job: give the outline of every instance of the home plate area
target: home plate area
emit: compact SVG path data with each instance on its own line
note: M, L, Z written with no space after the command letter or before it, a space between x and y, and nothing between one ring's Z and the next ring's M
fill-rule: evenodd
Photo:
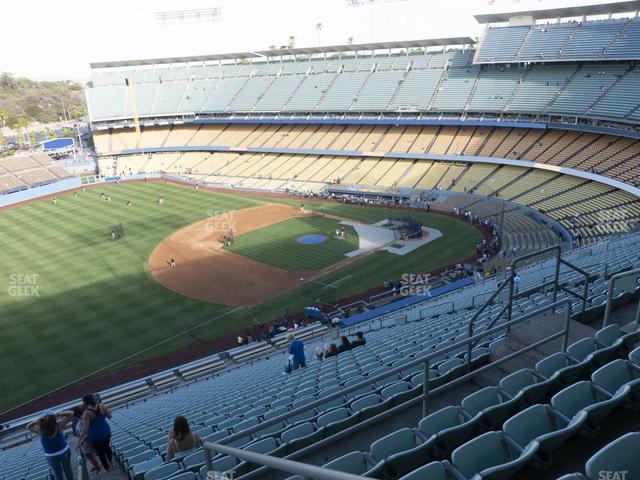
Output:
M397 239L397 234L390 226L392 222L388 218L372 225L353 222L344 220L339 223L353 227L356 231L359 237L359 249L344 254L348 257L354 257L373 250L380 249L399 255L405 255L424 245L441 237L442 233L438 230L433 228L421 226L422 234L421 238L401 239Z

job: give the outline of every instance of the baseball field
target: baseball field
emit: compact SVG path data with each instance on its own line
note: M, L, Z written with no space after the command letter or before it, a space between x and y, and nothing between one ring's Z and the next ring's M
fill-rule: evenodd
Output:
M306 201L304 215L298 211L299 200L212 192L170 183L137 183L104 185L58 196L54 205L49 198L0 211L0 229L3 249L0 258L0 370L2 374L0 412L86 376L136 363L205 340L243 330L257 319L267 322L280 316L286 307L297 311L310 301L301 294L303 280L340 286L336 294L346 298L409 272L426 272L474 255L480 233L468 223L441 215L419 212L412 214L426 226L439 230L442 236L404 256L378 251L346 260L345 254L357 248L358 234L349 227L345 240L331 238L341 219L372 224L395 214L392 209ZM252 300L224 301L224 288L237 289L237 281L256 295ZM237 232L232 245L224 246L219 237L236 220ZM322 235L328 239L318 244L304 244L296 240L305 235ZM282 276L282 285L275 281L271 291L258 291L265 281ZM197 285L208 284L210 289L199 295ZM230 270L236 271L233 279L227 276ZM169 262L175 257L175 268Z

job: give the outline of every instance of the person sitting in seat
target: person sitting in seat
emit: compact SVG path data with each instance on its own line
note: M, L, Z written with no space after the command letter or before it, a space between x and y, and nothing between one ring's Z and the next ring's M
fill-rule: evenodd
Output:
M342 353L351 350L351 345L346 336L342 336L340 339L340 345L338 348L338 353Z
M364 333L360 331L356 333L356 339L351 342L351 348L353 348L366 345L366 340L364 337Z
M329 344L325 344L324 357L325 359L330 357L337 356L339 352L337 347L334 342Z
M169 460L173 459L178 454L183 454L201 446L201 441L197 433L192 433L187 420L184 416L178 416L174 418L173 428L168 437L166 452L166 459Z

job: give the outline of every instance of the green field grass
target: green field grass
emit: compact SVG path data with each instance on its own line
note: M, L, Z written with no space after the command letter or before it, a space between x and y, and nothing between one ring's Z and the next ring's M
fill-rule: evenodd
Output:
M206 217L212 211L230 211L272 202L298 204L295 200L219 194L176 185L150 182L104 186L88 189L76 198L71 194L60 195L55 206L46 199L0 212L0 227L3 249L0 259L0 368L3 384L0 407L2 411L103 368L117 368L191 345L199 339L207 339L242 330L257 319L268 321L280 316L285 308L301 309L309 300L298 288L255 307L231 311L230 307L211 305L176 294L157 283L146 272L146 260L155 246L170 233ZM319 279L323 283L339 282L342 297L381 285L383 281L410 272L423 272L458 261L473 254L479 233L467 223L434 214L418 213L424 224L442 230L443 237L403 257L385 252L377 252ZM375 222L395 213L390 209L310 202L305 207L341 217L367 222ZM109 237L110 229L121 224L124 237L114 242ZM112 195L112 203L99 199L99 192ZM167 200L164 206L157 205L156 200L161 194Z
M236 253L285 270L319 270L346 259L345 254L358 249L358 235L352 227L345 226L346 239L331 238L341 226L338 220L318 216L316 217L297 217L282 221L244 234L236 237L232 246L227 248ZM310 234L321 234L326 236L327 240L322 243L314 245L305 245L298 242L297 237Z

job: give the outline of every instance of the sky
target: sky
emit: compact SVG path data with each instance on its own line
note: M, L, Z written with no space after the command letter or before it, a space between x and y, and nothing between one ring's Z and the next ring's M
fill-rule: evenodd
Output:
M350 36L358 43L422 39L461 36L479 37L484 29L473 19L473 14L507 10L603 2L595 0L376 0L376 4L353 7L345 0L60 0L53 2L42 0L22 0L15 2L3 2L0 11L3 20L0 53L0 71L41 80L55 80L68 79L81 81L89 79L89 62L212 54L269 49L270 45L286 45L289 36L295 36L297 47L344 44ZM154 14L158 12L209 8L221 8L222 18L216 22L165 24L158 22ZM322 23L322 31L315 30L318 23Z

